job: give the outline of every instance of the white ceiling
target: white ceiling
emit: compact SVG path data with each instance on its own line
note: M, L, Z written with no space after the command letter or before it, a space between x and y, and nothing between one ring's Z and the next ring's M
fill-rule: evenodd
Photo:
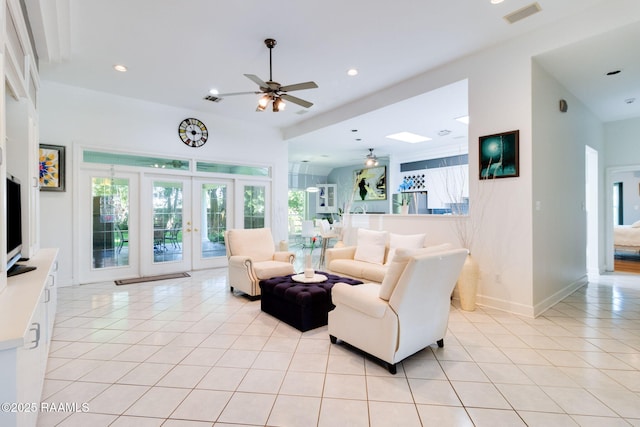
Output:
M70 18L67 32L64 18L58 20L57 43L44 43L40 34L52 34L51 28L35 29L41 62L41 79L132 97L239 120L243 123L284 129L314 118L443 64L581 12L608 0L537 0L543 11L512 25L503 20L504 15L530 4L532 0L508 0L493 6L489 0L401 1L373 3L369 0L327 0L320 2L281 0L262 1L164 0L112 0L108 1L58 0L56 15ZM335 167L361 161L370 146L381 156L421 151L420 146L391 142L383 136L406 129L432 137L429 146L443 152L466 150L466 126L452 120L467 113L466 85L463 81L362 116L329 124L322 129L290 139L290 161ZM640 55L631 51L640 45L640 25L541 56L540 63L605 121L640 115ZM270 36L279 42L273 51L273 79L285 85L314 80L320 88L291 93L315 104L308 110L289 103L285 112L256 112L257 94L227 97L217 104L202 99L212 87L223 93L253 91L258 87L242 74L254 74L267 81L269 74L269 53L263 41ZM611 68L621 67L624 71L608 81L601 76ZM113 64L125 64L130 71L121 74L113 70ZM52 6L45 0L27 0L27 4L40 3L43 10ZM639 101L630 107L619 100L637 96ZM349 77L345 72L353 66L360 71L357 77ZM437 137L438 130L452 130L448 137Z

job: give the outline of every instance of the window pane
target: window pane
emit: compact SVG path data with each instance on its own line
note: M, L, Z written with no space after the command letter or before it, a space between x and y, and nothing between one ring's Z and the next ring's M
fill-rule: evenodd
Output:
M264 186L244 186L244 229L257 228L263 228L265 225L265 195L266 191Z
M108 153L85 150L83 153L83 161L89 163L132 166L149 168L175 170L189 170L190 166L190 162L186 160L172 159L155 157L131 155L116 153Z
M153 185L153 235L154 263L182 260L183 256L182 245L182 233L183 191L182 183L178 182L167 182L155 181Z
M101 178L93 177L92 182L92 264L94 268L104 268L129 265L129 232L128 228L129 210L129 180L121 178Z
M208 258L220 256L226 256L226 249L224 241L224 231L226 230L227 216L227 185L223 184L202 184L201 196L204 219L202 223L206 225L202 228L201 258Z

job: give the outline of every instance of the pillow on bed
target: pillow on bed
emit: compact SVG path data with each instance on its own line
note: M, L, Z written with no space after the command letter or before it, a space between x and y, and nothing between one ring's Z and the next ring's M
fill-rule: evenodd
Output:
M631 225L631 227L636 228L640 228L640 220L635 222Z

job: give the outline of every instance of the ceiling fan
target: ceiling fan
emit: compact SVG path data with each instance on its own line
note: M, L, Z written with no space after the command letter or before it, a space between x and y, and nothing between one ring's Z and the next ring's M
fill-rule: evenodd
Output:
M252 74L243 74L248 78L258 85L260 90L251 92L242 92L219 94L206 96L204 99L214 102L219 102L226 96L231 96L247 94L264 94L260 99L258 103L257 111L264 111L270 102L272 102L274 113L284 109L284 100L288 101L306 108L312 107L313 103L291 95L287 93L292 91L316 88L319 86L312 81L284 86L277 82L273 81L272 74L272 50L277 43L275 39L268 38L264 42L269 50L269 80L265 82L257 76Z

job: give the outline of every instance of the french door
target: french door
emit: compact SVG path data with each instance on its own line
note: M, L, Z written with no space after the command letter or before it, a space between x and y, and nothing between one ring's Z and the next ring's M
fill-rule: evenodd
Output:
M83 171L80 199L84 201L80 211L80 282L85 283L129 277L145 276L226 266L226 249L224 243L224 231L232 226L234 217L234 184L232 180L210 179L191 177L129 173L110 174L106 171Z
M142 239L147 247L154 250L143 251L142 272L143 276L226 266L226 248L224 242L224 232L229 227L232 216L228 215L232 206L233 186L232 181L185 177L163 176L147 176L145 180L145 193L149 198L143 201L143 205L150 207L143 210L143 215L141 219Z
M224 232L230 228L256 228L268 226L270 222L269 212L270 186L268 182L257 180L210 178L165 174L134 173L85 170L81 172L80 210L78 253L80 264L79 281L85 283L131 277L147 276L227 266Z

